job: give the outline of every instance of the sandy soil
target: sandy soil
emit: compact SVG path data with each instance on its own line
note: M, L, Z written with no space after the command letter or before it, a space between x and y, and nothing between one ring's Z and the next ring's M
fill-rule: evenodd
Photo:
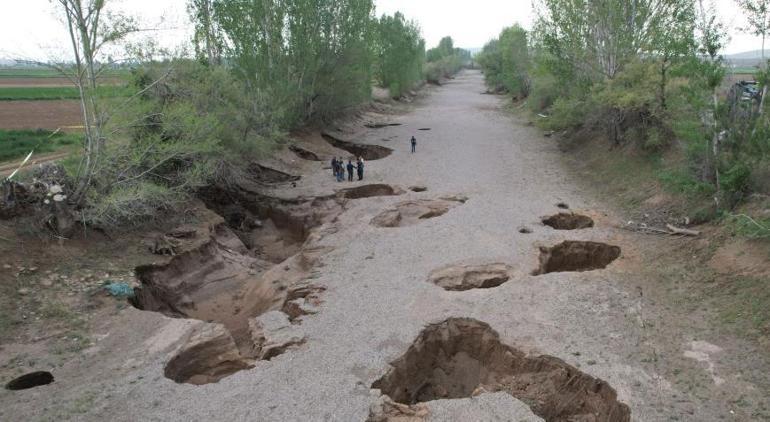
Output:
M77 100L43 100L39 101L0 101L0 129L45 129L54 130L58 128L76 130L78 126L82 126L80 107Z
M388 372L391 363L404 355L424 327L451 318L475 318L499 333L499 342L531 356L551 355L613 387L635 421L668 421L767 420L770 401L766 352L724 333L716 334L699 314L667 301L658 284L655 253L689 245L617 230L618 217L565 172L555 143L503 110L504 99L485 94L480 73L466 72L416 102L409 113L389 118L400 125L345 133L348 139L385 146L395 151L385 159L367 162L366 183L386 183L401 186L425 185L427 192L353 200L316 242L333 249L314 272L314 283L327 287L319 313L305 316L297 327L307 339L301 346L209 385L177 384L163 376L165 365L199 321L167 318L158 313L127 308L95 322L94 345L54 368L55 383L21 392L0 391L0 420L58 419L131 421L248 420L291 421L364 421L380 394L370 386ZM430 420L519 421L540 419L511 395L500 393L426 402ZM539 266L540 247L551 247L566 240L604 242L622 248L621 256L602 270L531 275ZM467 263L504 265L510 279L494 288L447 291L429 281L433 270ZM465 195L469 200L442 214L404 227L378 227L369 223L378 215L402 202ZM294 170L304 175L294 188L283 189L282 195L320 195L342 187L332 180L327 161L297 161ZM564 232L541 224L540 217L559 213L558 202L594 218L594 227ZM1 353L22 353L27 345L14 345ZM417 153L410 154L408 139L417 136ZM361 184L344 182L344 188Z

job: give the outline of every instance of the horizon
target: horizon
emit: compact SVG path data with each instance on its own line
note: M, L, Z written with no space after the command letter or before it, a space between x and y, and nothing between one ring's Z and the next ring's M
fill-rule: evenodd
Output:
M427 48L435 47L441 38L451 35L457 47L468 49L481 49L490 40L496 37L503 28L517 23L529 30L532 26L533 15L531 3L527 1L502 2L498 0L476 0L473 8L463 7L446 7L445 3L438 0L425 0L418 2L410 0L375 0L375 16L391 15L399 10L408 19L418 23ZM24 3L5 7L11 11L0 16L0 59L47 61L66 61L65 57L71 55L64 26L58 15L58 9L47 0L29 0ZM149 36L158 40L161 47L172 49L180 49L190 45L192 26L186 11L187 0L114 0L115 9L137 17L140 23L149 28L157 28L134 38L134 42ZM761 38L739 31L738 26L742 17L733 0L716 0L715 4L721 20L728 29L729 41L721 52L724 56L761 50ZM488 10L497 10L495 14L489 14Z

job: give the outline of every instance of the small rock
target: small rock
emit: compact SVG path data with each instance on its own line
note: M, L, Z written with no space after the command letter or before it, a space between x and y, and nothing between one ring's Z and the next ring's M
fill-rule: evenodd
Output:
M23 296L29 294L29 292L30 292L28 288L22 288L18 290L18 294Z
M12 266L8 264L4 264L3 267L3 269L10 270L8 269L12 269Z

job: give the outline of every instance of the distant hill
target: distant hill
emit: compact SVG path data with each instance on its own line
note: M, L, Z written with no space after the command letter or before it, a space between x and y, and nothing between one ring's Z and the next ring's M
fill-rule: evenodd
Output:
M733 54L725 55L724 57L729 60L738 59L744 60L747 59L755 59L759 60L762 56L762 50L754 50ZM765 56L767 59L770 50L765 50Z

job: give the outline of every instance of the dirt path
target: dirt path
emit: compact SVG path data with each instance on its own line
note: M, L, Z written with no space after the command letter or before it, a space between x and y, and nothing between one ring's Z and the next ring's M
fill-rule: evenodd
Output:
M80 359L60 367L55 384L16 395L0 393L2 416L61 416L62 411L79 420L168 420L365 421L380 392L370 389L375 384L401 401L401 387L418 388L414 398L459 397L426 402L431 420L536 421L554 409L540 403L529 408L520 401L555 400L566 407L576 400L591 406L609 405L610 420L623 420L610 389L617 391L617 401L628 406L632 421L763 420L768 404L767 374L752 374L753 349L729 337L712 337L697 313L689 314L657 298L656 281L647 260L658 241L613 229L617 219L563 171L556 146L535 129L519 123L503 110L503 99L483 94L482 76L467 71L417 104L413 112L392 119L402 125L364 131L366 141L395 149L389 157L367 163L366 182L426 186L427 192L355 200L320 242L333 249L314 274L314 282L326 286L320 313L303 317L299 327L307 341L299 348L207 385L177 384L163 376L163 368L177 345L195 323L128 308L100 326L98 340ZM553 223L581 225L581 230L558 230L540 223L540 218L558 213L560 203L593 219L593 228L583 219ZM320 163L314 173L305 174L295 191L321 193L339 187ZM437 365L455 375L427 370L422 381L409 379L415 371L389 373L390 363L406 355L425 366ZM594 382L599 398L565 394L573 380L581 384ZM538 368L519 376L497 367L508 355L514 364ZM469 397L478 382L467 381L483 372L483 384L498 392ZM436 351L426 354L416 349L433 347L438 342L445 352L461 350L449 362ZM476 343L501 355L477 357ZM410 154L408 138L417 136L417 153ZM595 271L552 272L581 266ZM455 376L463 382L448 385L443 378ZM540 262L541 246L553 260ZM565 241L579 241L554 249L546 249ZM421 346L406 353L417 337ZM482 370L473 366L480 360L487 366ZM561 388L558 379L569 374Z

